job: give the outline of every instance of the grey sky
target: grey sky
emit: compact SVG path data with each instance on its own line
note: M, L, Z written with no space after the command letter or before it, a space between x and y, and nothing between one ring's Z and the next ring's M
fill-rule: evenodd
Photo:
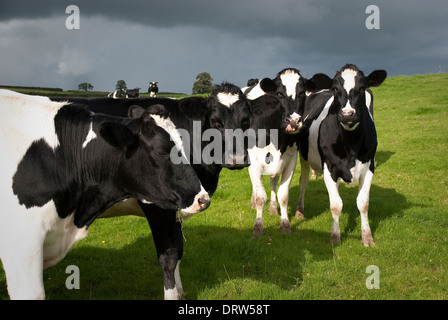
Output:
M97 90L112 91L117 81L124 78L129 88L140 87L146 92L149 81L159 81L160 90L165 91L190 93L197 74L204 71L209 72L216 83L228 81L243 87L249 77L274 77L277 72L286 67L296 67L309 77L318 72L323 72L331 76L346 63L354 63L367 74L376 69L386 69L390 75L426 73L448 72L448 2L444 0L419 1L415 0L340 0L336 1L306 0L237 0L216 1L206 0L96 1L30 1L0 1L0 84L59 87L74 90L80 82L91 82ZM380 8L380 30L369 30L365 27L366 7L373 4ZM76 4L80 10L80 30L68 30L65 26L67 5Z

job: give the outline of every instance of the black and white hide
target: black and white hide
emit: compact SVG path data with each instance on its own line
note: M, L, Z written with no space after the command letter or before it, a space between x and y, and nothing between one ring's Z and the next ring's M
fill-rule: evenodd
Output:
M374 161L377 145L377 135L372 115L373 109L373 103L372 92L367 88L379 86L385 79L388 74L383 70L377 70L366 76L354 65L348 64L338 71L333 79L331 89L312 94L306 99L304 114L307 118L300 137L301 172L300 183L300 195L296 215L302 216L304 212L304 196L308 182L309 168L323 173L323 178L328 192L333 220L330 239L332 243L340 243L339 217L342 211L343 203L338 191L338 186L340 181L351 183L359 182L357 205L361 215L361 226L362 242L364 246L375 245L368 222L369 194L374 172Z

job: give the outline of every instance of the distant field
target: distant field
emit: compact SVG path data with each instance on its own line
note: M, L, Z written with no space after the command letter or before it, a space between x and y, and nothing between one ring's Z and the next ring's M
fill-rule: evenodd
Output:
M329 238L332 221L326 189L323 180L310 181L305 198L306 220L293 219L299 192L300 165L296 170L291 186L289 206L292 234L284 235L279 228L280 217L270 215L265 207L264 222L264 236L258 239L251 238L256 211L250 207L251 185L247 169L236 171L222 170L217 191L213 196L210 208L183 223L185 255L180 268L186 299L279 299L286 300L319 299L340 300L391 299L448 299L448 131L446 123L448 116L448 74L389 77L382 86L373 89L374 95L375 121L379 140L375 174L371 190L369 220L376 246L367 248L361 245L359 212L356 207L357 188L341 184L340 190L344 205L340 221L342 244L331 246ZM132 217L96 220L90 228L88 237L79 242L58 265L44 271L44 279L48 299L163 299L162 271L158 263L150 229L145 219ZM69 275L64 272L70 264L80 268L81 289L67 290L64 283ZM366 289L366 281L370 274L365 271L371 264L379 269L379 289ZM0 299L8 299L4 273L0 271ZM264 178L265 186L269 191L268 177Z
M28 87L12 86L0 85L0 89L6 89L11 90L25 94L34 95L46 96L59 97L81 97L92 98L101 97L105 97L111 92L93 91L76 91L78 90L64 91L59 88ZM160 92L157 97L164 97L181 98L189 95L181 93ZM142 97L149 97L149 93L141 92L139 96Z

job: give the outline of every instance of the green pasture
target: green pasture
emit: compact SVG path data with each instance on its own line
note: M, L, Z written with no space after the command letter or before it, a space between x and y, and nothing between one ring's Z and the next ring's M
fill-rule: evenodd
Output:
M382 86L374 89L374 114L379 140L375 174L370 196L369 220L376 246L364 248L361 243L359 213L356 207L357 188L341 184L340 191L344 204L340 222L342 243L332 246L328 240L332 221L326 189L321 179L310 181L305 200L305 221L293 218L299 192L298 184L301 169L298 165L291 185L289 205L292 234L282 234L279 228L280 217L270 215L266 206L264 218L264 235L256 240L251 236L256 211L250 207L251 184L247 170L235 171L224 169L210 208L184 222L184 257L180 267L186 299L319 299L342 300L383 299L448 299L448 128L448 74L401 76L386 79ZM158 263L150 229L145 219L134 217L95 220L89 230L89 236L79 242L58 265L44 271L44 281L48 299L163 299L162 271ZM77 265L80 271L80 289L68 290L65 285L68 276L65 272L68 265ZM365 271L371 265L377 266L379 289L367 289L366 282L371 274ZM8 299L4 273L0 271L0 299ZM266 190L269 190L268 177L264 177Z
M32 95L36 95L54 97L77 97L90 98L107 97L110 92L96 91L87 91L71 90L65 91L59 88L33 87L9 86L4 85L0 85L0 89L4 89L11 90L25 94ZM159 97L168 97L180 99L189 95L183 93L160 92L156 95ZM149 97L149 93L146 92L145 89L141 89L140 92L139 97Z

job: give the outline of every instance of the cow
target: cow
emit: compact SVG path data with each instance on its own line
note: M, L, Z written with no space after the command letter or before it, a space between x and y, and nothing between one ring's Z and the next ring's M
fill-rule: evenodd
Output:
M247 90L247 93L251 88L255 86L259 83L259 79L257 78L252 78L247 81L247 85L246 87L242 87L241 90L245 95Z
M154 81L149 83L148 94L149 92L150 97L156 97L156 96L158 92L158 85L157 87L158 82L154 82Z
M127 89L126 92L126 98L138 98L139 96L139 92L140 88L136 88L132 89Z
M118 89L113 92L108 94L108 98L119 99L117 98L122 98L126 97L126 92L122 89Z
M224 152L226 146L230 147L225 140L225 131L230 129L234 130L239 129L245 130L249 128L251 115L247 101L238 86L228 83L223 83L215 88L210 96L206 98L198 97L189 97L179 100L175 100L167 98L146 98L118 100L99 98L92 99L72 98L68 101L86 104L91 111L101 112L116 116L126 116L131 105L138 105L144 108L157 104L164 105L169 115L168 117L179 130L183 130L190 135L184 139L192 144L189 160L205 189L211 197L217 188L219 175L223 168L234 170L242 169L248 165L247 147L243 146L243 153L233 148ZM167 210L156 205L128 200L114 207L102 216L109 217L129 214L146 217L151 228L159 262L162 267L164 283L164 299L179 299L184 297L179 268L183 252L182 220L176 218L176 210ZM223 153L220 160L205 162L203 157L199 157L199 161L195 161L195 139L210 129L221 133L222 138L221 142ZM204 153L209 144L207 139L198 148L199 154ZM51 98L56 101L63 101L68 98ZM236 141L234 147L241 141Z
M270 187L271 191L269 212L278 215L277 195L280 205L281 219L280 226L282 233L291 233L290 222L288 217L287 208L289 196L289 187L296 165L298 153L297 140L296 136L300 131L302 124L302 111L307 91L315 91L322 87L328 87L330 78L323 74L315 74L312 79L305 79L296 68L286 68L278 73L275 79L264 78L246 92L246 96L251 102L251 111L254 116L250 127L258 132L261 128L270 131L270 142L266 139L266 145L255 145L248 150L250 161L249 173L253 188L251 202L252 207L258 211L253 231L254 236L258 237L263 234L262 212L267 200L267 196L262 181L262 174L270 175ZM277 183L281 176L280 185L276 194Z
M386 70L376 70L367 76L355 65L347 64L334 76L331 89L312 94L306 99L304 114L307 118L299 139L300 163L301 161L300 193L296 215L304 215L304 196L308 182L309 168L321 172L329 195L330 207L333 219L333 224L330 235L330 243L340 243L339 217L342 210L343 203L338 191L338 185L341 180L348 183L360 182L357 199L357 206L361 215L361 225L362 245L367 246L374 245L374 240L372 236L368 221L369 194L374 172L374 161L377 145L377 136L372 114L373 110L372 92L367 88L379 86L387 76Z
M2 194L2 208L0 214L0 256L6 275L9 295L13 299L44 299L43 269L53 266L63 258L74 243L87 235L88 228L100 214L116 203L132 197L143 203L152 203L165 210L180 210L188 215L197 213L209 207L210 199L190 164L173 164L170 160L170 151L174 148L181 153L185 153L179 134L160 105L143 111L138 107L129 108L134 118L121 118L93 113L80 104L52 101L46 97L24 95L7 90L0 90L0 107L3 112L0 129L0 148L2 155L0 171L0 190Z

